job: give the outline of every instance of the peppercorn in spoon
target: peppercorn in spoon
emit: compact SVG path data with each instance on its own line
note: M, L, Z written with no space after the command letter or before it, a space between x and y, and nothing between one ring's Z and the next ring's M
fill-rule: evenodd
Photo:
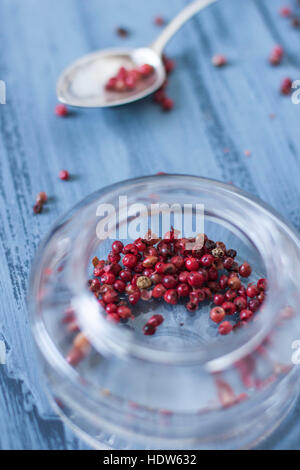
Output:
M161 87L166 79L166 73L162 58L162 52L167 43L183 24L199 11L217 0L196 0L180 12L166 27L157 39L149 47L133 49L108 49L89 54L79 59L64 70L57 83L57 98L63 103L73 106L94 108L116 106L131 103L147 96Z

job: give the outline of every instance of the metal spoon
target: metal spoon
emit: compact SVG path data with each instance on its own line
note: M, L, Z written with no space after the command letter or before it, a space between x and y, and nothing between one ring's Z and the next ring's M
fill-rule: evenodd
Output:
M166 74L162 59L162 52L167 43L183 24L199 11L217 0L196 0L180 12L166 27L153 44L146 48L130 49L108 49L89 54L77 60L64 71L57 82L57 96L60 101L71 106L98 108L121 105L131 103L147 96L161 87L166 78ZM147 78L140 81L135 90L118 92L106 90L105 86L109 78L114 76L120 67L132 68L144 64L149 64L154 68L154 72Z

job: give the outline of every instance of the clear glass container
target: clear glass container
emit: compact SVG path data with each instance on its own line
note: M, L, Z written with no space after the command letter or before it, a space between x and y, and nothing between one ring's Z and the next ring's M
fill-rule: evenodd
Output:
M29 291L29 303L33 333L37 343L46 378L46 391L55 410L73 429L93 447L103 449L232 449L253 447L270 433L288 413L297 398L299 378L297 347L300 336L299 310L300 242L298 234L273 210L257 199L232 186L207 179L183 175L160 175L125 181L94 193L60 219L40 246L33 265ZM210 239L222 241L230 248L237 250L239 261L248 260L253 268L250 281L265 277L269 280L266 300L247 327L238 329L226 336L219 336L216 325L209 318L210 303L205 303L192 315L181 305L171 306L159 301L139 302L135 308L136 318L120 325L108 322L100 304L87 287L87 280L91 277L93 256L106 259L113 239L102 237L104 217L106 222L107 236L121 238L120 233L132 223L129 232L140 231L142 237L150 215L140 209L157 203L175 205L171 221L176 229L184 207L188 207L189 220L182 235L189 237L196 222L204 221L204 230ZM65 313L70 308L74 310L79 327L91 344L90 351L77 366L71 366L66 359L74 337L63 322ZM153 336L144 336L141 329L153 313L162 313L165 320ZM153 214L157 235L162 236L164 228L160 223L159 213ZM203 205L204 215L195 210L196 204ZM115 207L115 212L104 214L103 208Z

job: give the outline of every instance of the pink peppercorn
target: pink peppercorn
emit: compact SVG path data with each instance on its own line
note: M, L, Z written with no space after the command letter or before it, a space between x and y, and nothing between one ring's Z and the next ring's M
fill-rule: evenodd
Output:
M219 307L214 307L210 312L210 317L213 322L218 323L222 322L225 316L225 312L223 308L218 306Z
M202 287L202 286L204 282L204 276L200 273L196 271L193 271L189 273L187 280L189 285L193 287Z
M147 64L142 64L138 69L139 73L144 77L146 77L153 73L154 70L152 65Z
M168 111L172 110L174 106L174 102L171 98L165 97L162 102L162 107L164 111Z
M164 18L160 17L162 16L157 16L154 18L154 22L157 26L161 26L165 24L165 22Z
M227 59L224 55L220 54L217 54L212 57L212 64L217 67L221 67L227 64Z
M267 280L264 278L262 278L257 281L257 288L261 291L265 291L267 288Z
M247 308L243 309L240 313L240 318L242 321L246 321L250 319L253 315L253 312L249 309L245 309Z
M188 271L197 271L199 267L199 263L197 259L195 258L189 257L191 258L187 258L185 262L185 266Z
M232 331L233 327L228 321L225 321L221 323L218 328L218 332L222 335L226 335L230 333Z
M166 292L166 288L162 285L164 284L157 284L154 288L152 292L152 296L155 298L159 298L163 297Z
M55 107L55 114L60 117L66 117L68 114L68 107L63 104L57 104Z
M146 324L143 328L143 331L144 335L151 335L155 334L156 330L156 327L150 324Z
M176 290L174 289L169 289L165 292L164 296L164 300L169 304L176 305L178 301L178 295Z
M222 294L217 294L219 293L215 294L213 300L215 305L220 306L224 303L225 299L225 296Z
M122 263L123 261L123 265L131 269L135 267L137 263L137 257L135 255L131 254L126 254L123 258Z
M43 205L39 203L37 203L33 206L33 210L34 214L38 214L42 212L43 208Z
M280 92L285 95L289 95L291 91L292 85L292 80L289 78L285 78L282 82L280 88Z
M272 65L276 65L280 64L284 54L284 50L282 46L277 45L277 46L274 47L270 55L269 60L270 64Z
M246 290L246 293L248 297L253 298L259 293L257 286L254 284L249 284Z
M60 179L65 181L69 179L69 172L66 170L61 170L59 173L59 177Z
M46 193L43 191L41 192L39 192L36 197L36 203L38 204L42 204L42 205L46 203L48 198Z
M120 317L124 319L129 318L131 317L132 313L130 308L125 306L120 306L122 307L118 307L117 312L117 313Z
M139 290L136 291L132 293L128 296L128 300L131 305L135 305L139 300L141 296L141 294Z
M252 271L252 269L249 263L245 262L239 267L239 272L240 276L245 277L249 277Z
M292 9L288 6L284 6L280 8L280 12L279 12L282 17L290 17L292 13Z
M235 304L229 301L222 303L222 307L224 310L226 315L233 315L236 311L237 308Z
M123 243L121 241L115 240L117 241L113 242L112 247L112 251L116 254L120 254L122 251L124 247Z
M152 315L150 319L147 322L148 325L151 325L156 327L160 325L164 322L164 318L163 316L159 314L154 314L156 315Z

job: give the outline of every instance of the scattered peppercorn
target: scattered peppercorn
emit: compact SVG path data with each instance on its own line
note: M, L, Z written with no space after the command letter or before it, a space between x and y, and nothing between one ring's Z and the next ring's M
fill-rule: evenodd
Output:
M59 177L60 179L66 181L67 179L68 181L70 176L68 171L66 170L61 170L59 173Z
M129 33L128 29L127 29L123 27L117 27L116 31L117 35L123 38L127 37L129 34Z
M67 106L63 104L57 104L55 107L55 114L60 117L66 117L69 113Z
M289 78L285 78L282 82L280 88L280 92L285 95L289 95L291 91L292 87L292 80Z
M217 54L212 57L212 64L217 67L221 67L226 65L227 63L227 59L225 55L219 54Z

